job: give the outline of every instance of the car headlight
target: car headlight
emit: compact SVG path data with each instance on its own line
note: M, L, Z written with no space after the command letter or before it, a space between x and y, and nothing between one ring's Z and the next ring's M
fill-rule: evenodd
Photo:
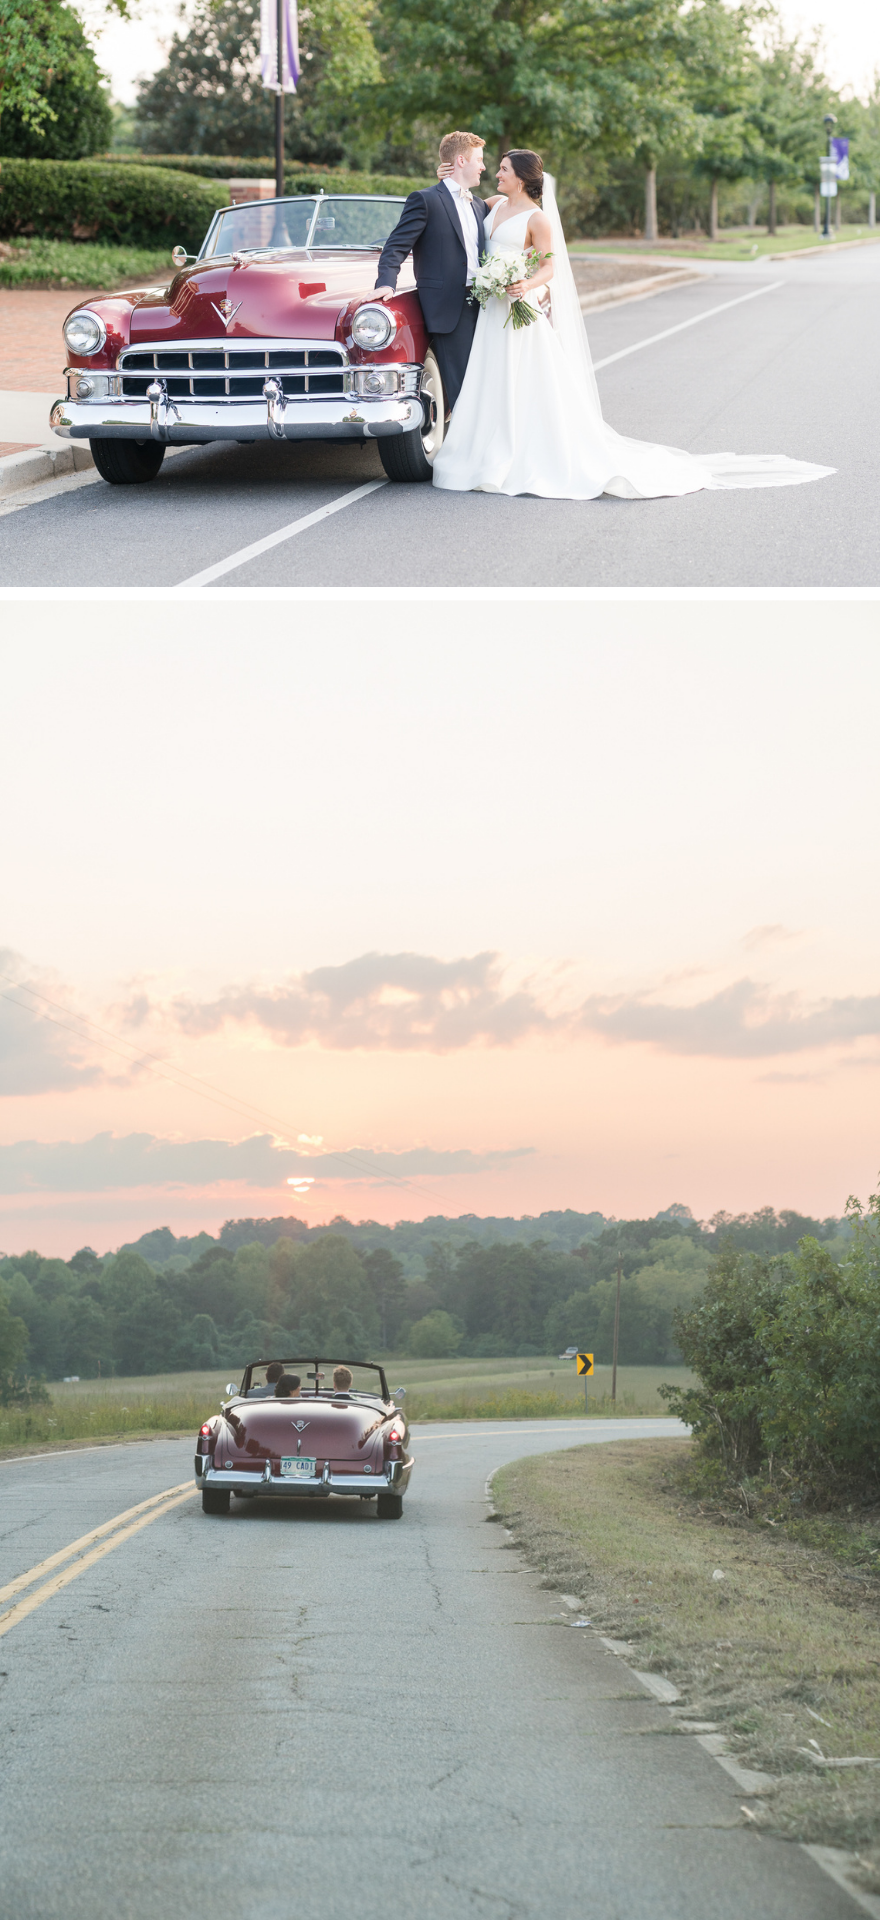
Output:
M87 310L82 310L71 315L65 323L63 331L65 342L69 350L74 354L90 356L98 352L104 345L106 338L106 329L102 320L95 314Z
M393 315L381 304L363 306L357 311L352 322L352 337L355 344L364 349L378 351L386 347L394 338L396 331L396 323Z

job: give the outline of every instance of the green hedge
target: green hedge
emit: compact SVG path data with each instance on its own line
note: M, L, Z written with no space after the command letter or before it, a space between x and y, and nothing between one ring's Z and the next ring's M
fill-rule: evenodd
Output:
M120 167L115 162L87 161L75 162L5 159L0 162L0 237L36 235L49 238L96 241L142 247L170 247L179 243L191 251L198 251L217 206L225 204L227 195L206 179L182 178L180 172L143 165Z
M333 192L406 194L435 184L435 177L383 175L291 161L285 168L285 190L294 193L320 191ZM262 158L207 155L138 155L106 155L107 164L153 167L227 181L232 178L275 178L275 161L273 155Z
M274 169L271 161L163 156L161 164L137 157L134 161L117 158L74 162L7 159L0 160L0 238L31 236L151 248L181 245L191 252L199 250L216 208L227 203L227 189L212 183L237 178L267 177ZM298 169L287 171L284 182L289 193L337 192L405 194L431 183L408 177L375 175L331 168ZM211 173L189 177L202 166Z

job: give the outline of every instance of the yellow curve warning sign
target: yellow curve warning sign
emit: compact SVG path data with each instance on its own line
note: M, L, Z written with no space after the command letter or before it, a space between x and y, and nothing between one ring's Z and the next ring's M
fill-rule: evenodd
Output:
M592 1353L577 1353L577 1371L578 1375L592 1375L594 1370L594 1358Z

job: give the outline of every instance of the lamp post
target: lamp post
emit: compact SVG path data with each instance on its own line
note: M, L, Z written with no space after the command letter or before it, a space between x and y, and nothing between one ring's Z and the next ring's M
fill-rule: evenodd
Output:
M830 220L833 179L831 163L827 170L825 202L825 214L823 232L825 238L831 237L831 229ZM824 125L827 131L827 158L830 163L832 159L832 131L836 123L836 116L828 112L824 117Z
M282 198L284 194L284 107L285 103L284 82L284 7L283 0L277 0L276 13L277 88L276 97L275 139L276 157L276 198Z

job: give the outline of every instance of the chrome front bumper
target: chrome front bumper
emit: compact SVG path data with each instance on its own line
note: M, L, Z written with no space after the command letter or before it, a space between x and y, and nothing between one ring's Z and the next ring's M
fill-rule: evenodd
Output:
M244 1492L253 1496L278 1495L289 1498L326 1498L333 1494L347 1496L373 1497L381 1493L403 1494L407 1489L414 1462L412 1457L402 1461L387 1463L384 1474L367 1475L363 1473L347 1474L326 1470L314 1479L296 1479L266 1473L260 1474L213 1468L209 1457L196 1455L195 1460L195 1483L197 1487Z
M353 398L299 400L269 392L262 400L217 402L175 400L160 392L155 397L141 400L107 400L96 403L58 400L51 409L50 425L54 433L65 439L123 439L141 442L154 440L168 444L203 444L217 441L250 442L268 440L361 440L416 431L423 427L423 405L416 396L397 396L379 399Z

